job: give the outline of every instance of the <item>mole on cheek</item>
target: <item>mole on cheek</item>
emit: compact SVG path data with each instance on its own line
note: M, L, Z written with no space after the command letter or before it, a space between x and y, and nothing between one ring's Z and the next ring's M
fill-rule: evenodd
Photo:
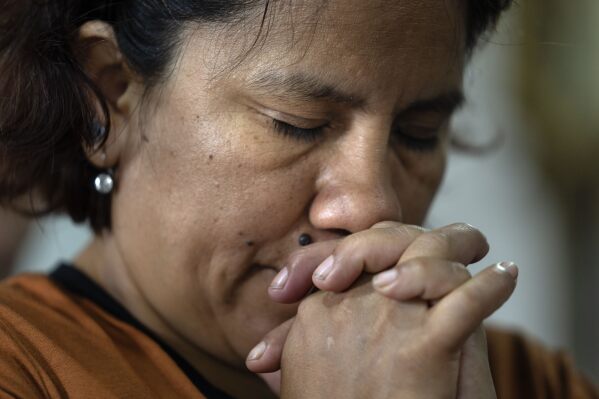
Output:
M253 241L249 240L250 241L246 241L246 245L249 247L253 247L255 245Z
M209 158L209 161L212 161L214 159L214 155L210 154L208 158Z

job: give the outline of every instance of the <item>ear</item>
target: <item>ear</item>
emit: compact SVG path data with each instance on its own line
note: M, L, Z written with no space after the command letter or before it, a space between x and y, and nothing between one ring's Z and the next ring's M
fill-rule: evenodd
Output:
M79 61L87 74L99 90L107 104L110 116L110 130L109 135L103 147L99 150L95 149L87 151L90 162L100 169L110 168L116 166L127 142L127 123L143 94L143 82L128 66L119 48L113 28L107 23L100 21L90 21L80 27L76 45ZM101 107L98 102L98 123L103 125L107 124Z

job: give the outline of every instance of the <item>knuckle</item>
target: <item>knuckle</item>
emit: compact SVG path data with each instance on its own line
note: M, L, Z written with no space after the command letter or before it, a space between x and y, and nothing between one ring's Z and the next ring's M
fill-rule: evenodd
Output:
M401 224L387 230L388 234L390 234L393 238L393 240L397 240L405 245L411 245L419 239L423 235L428 231L421 227L412 225Z
M300 303L297 311L296 318L300 320L310 320L311 316L317 312L317 308L318 304L314 297L316 296L312 295L306 298Z
M463 230L469 233L478 241L483 244L487 244L487 240L486 236L482 233L482 231L470 225L465 225L469 227L464 227Z
M399 266L402 273L408 273L412 276L418 278L423 278L426 274L430 267L433 260L430 258L420 257L416 257L418 258L413 258L405 262Z
M476 318L481 318L482 316L484 304L484 297L485 297L479 288L472 285L469 289L465 289L457 291L457 295L458 295L463 308L469 309L472 316Z
M448 228L455 231L460 234L464 234L469 236L483 247L488 247L488 241L486 237L481 230L474 226L470 224L466 223L454 223L456 224L449 225Z
M434 249L439 252L448 252L451 247L451 236L444 231L433 231L424 234L417 238L419 245L423 246L428 249Z
M341 255L345 253L355 253L361 246L361 244L364 240L363 234L359 233L355 233L344 238L335 249L333 253L336 256Z
M301 320L305 315L308 311L308 301L309 297L300 302L296 315L297 320Z
M467 232L480 231L476 227L470 224L462 222L458 222L460 223L454 223L447 226L449 229L453 229L459 231Z
M392 226L393 231L397 234L403 236L408 236L419 235L427 232L428 230L420 226L415 225L403 224L397 224L394 226Z

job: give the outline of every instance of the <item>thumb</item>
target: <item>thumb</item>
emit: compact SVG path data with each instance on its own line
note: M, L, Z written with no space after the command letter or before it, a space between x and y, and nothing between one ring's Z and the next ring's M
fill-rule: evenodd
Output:
M255 373L269 373L274 372L280 369L281 358L285 342L292 325L294 317L279 326L267 334L261 342L251 350L246 360L246 365L249 370Z

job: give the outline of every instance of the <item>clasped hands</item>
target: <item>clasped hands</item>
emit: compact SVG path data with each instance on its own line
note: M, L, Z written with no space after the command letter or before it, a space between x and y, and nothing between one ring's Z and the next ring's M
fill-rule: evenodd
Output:
M251 371L258 373L282 372L265 378L276 392L280 390L281 398L411 398L436 398L487 399L496 397L490 372L482 322L510 297L516 285L518 270L513 263L505 262L488 267L473 277L465 267L482 259L488 253L488 245L484 235L470 225L456 224L433 230L392 222L381 222L364 231L339 239L314 244L296 251L270 287L269 293L273 300L283 303L301 302L296 316L270 332L248 357L246 364ZM321 290L306 297L313 285Z

